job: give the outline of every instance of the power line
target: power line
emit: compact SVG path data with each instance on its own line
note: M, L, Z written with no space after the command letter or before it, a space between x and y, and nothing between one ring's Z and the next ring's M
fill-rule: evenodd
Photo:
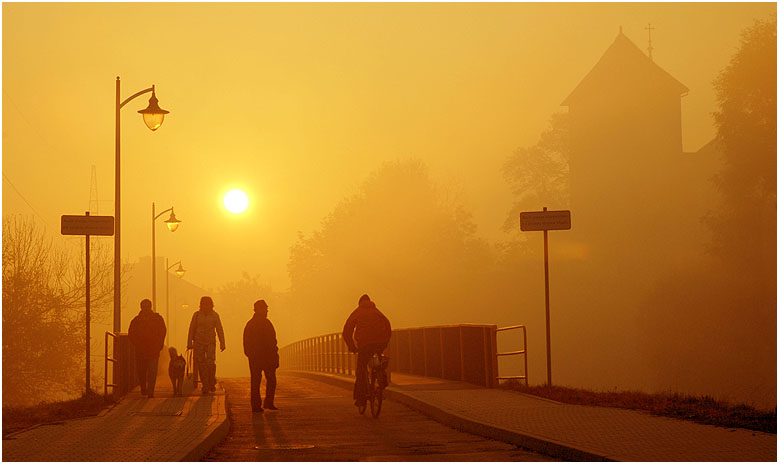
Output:
M4 172L1 174L6 181L19 196L30 208L47 226L52 227L45 218L41 215L15 186Z
M43 221L44 225L52 229L52 231L58 231L58 229L51 226L51 225L38 211L25 197L15 186L11 181L9 177L3 172L2 174L3 178L8 184L34 213L37 216ZM71 247L76 247L76 245L70 241L65 240L65 238L59 234L55 234L56 237L60 239L66 244Z

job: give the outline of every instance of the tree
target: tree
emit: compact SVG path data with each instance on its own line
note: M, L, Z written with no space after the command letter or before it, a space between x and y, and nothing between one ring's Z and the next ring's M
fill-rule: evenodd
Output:
M569 202L569 167L571 148L569 118L567 113L557 113L551 117L549 127L542 134L536 145L519 149L504 163L503 172L505 180L510 184L512 192L516 199L504 224L504 230L509 231L520 228L519 217L522 211L537 210L544 205L567 206Z
M777 148L777 27L776 17L768 21L758 21L743 33L739 49L715 81L715 86L719 108L714 114L718 140L723 150L724 167L715 180L721 199L720 209L709 216L708 223L715 237L715 250L729 265L752 275L759 274L772 278L764 284L774 289L774 271L776 266Z
M649 370L654 370L661 389L672 385L675 389L750 402L764 408L776 405L776 311L776 156L777 152L776 87L776 20L759 21L744 32L738 50L715 81L719 109L714 114L718 141L725 164L715 180L720 196L720 205L704 219L715 237L712 253L698 262L692 262L659 281L643 303L640 319Z
M357 304L358 297L365 292L377 299L377 306L391 310L389 316L394 325L440 324L445 321L462 323L457 312L467 312L471 317L474 308L479 308L479 287L490 267L491 260L488 246L476 236L476 227L463 207L447 200L440 187L432 181L425 166L419 161L397 161L385 164L364 181L356 194L343 200L323 222L321 228L308 236L301 235L291 250L288 268L291 281L290 306L298 314L295 323L302 337L340 330L348 314ZM403 310L404 319L394 318L392 309Z
M3 405L18 405L76 395L83 386L85 319L84 315L85 281L84 251L80 250L80 256L57 249L32 220L17 216L3 218L2 264ZM92 307L97 310L107 305L112 298L111 275L111 263L104 249L98 246L92 256Z

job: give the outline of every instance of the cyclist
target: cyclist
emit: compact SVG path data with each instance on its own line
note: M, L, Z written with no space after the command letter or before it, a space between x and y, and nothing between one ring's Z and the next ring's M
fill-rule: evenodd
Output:
M387 346L391 336L391 328L389 320L377 309L375 304L368 295L364 294L359 299L358 307L350 314L344 326L342 335L347 346L351 352L357 353L356 374L356 379L353 392L356 406L361 407L366 405L367 364L374 354L381 354Z

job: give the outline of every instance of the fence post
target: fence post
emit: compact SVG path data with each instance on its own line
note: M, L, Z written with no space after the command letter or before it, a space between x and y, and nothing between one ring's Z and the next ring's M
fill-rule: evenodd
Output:
M463 341L462 326L459 325L459 342L460 364L460 377L461 381L465 381L464 365L463 348Z
M424 376L428 377L428 364L427 353L428 351L427 336L426 334L427 332L425 328L422 328L423 340L423 354Z

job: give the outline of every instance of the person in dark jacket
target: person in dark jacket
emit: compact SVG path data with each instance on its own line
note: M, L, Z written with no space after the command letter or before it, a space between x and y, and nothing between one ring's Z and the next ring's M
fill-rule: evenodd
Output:
M152 302L148 299L143 299L140 303L141 312L131 321L128 332L128 336L135 349L135 361L137 373L142 395L148 395L149 399L153 397L156 380L159 356L164 344L166 332L166 326L162 316L152 310Z
M356 406L362 406L366 404L366 392L367 364L374 354L381 354L387 346L391 336L391 328L389 320L377 308L368 295L364 294L360 297L358 307L350 314L344 326L342 336L347 346L351 352L358 352L355 371L356 377L353 393Z
M269 308L265 300L259 300L254 303L254 316L246 324L243 335L244 353L249 358L250 376L250 404L253 412L264 412L263 408L270 410L278 410L274 403L274 398L276 386L276 370L279 366L279 359L276 335L274 327L267 317ZM261 404L260 388L263 371L266 377L266 393L265 402Z

